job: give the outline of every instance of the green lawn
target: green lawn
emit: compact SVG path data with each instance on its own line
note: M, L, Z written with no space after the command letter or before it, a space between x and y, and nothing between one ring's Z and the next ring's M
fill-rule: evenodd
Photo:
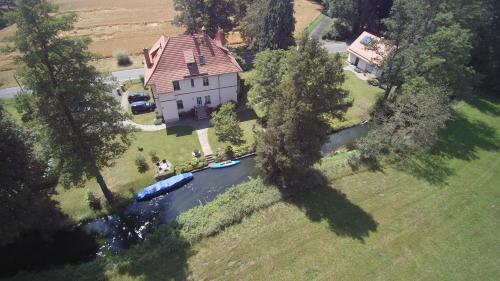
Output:
M216 279L223 275L228 280L456 280L496 280L500 275L499 256L500 206L498 201L500 191L500 104L481 100L472 105L462 104L435 151L394 167L386 167L381 171L363 172L335 180L322 188L295 196L290 201L277 204L246 219L240 224L229 228L220 235L204 240L194 246L186 266L193 279Z
M166 159L172 162L174 165L188 161L192 158L192 151L200 148L199 142L195 131L190 127L173 127L167 129L167 132L163 131L151 132L136 132L134 140L128 151L120 158L116 161L116 165L110 168L106 169L103 173L104 178L112 190L126 197L130 197L141 188L154 182L154 166L150 159L149 152L153 150L156 151L161 160ZM62 211L67 214L73 219L77 221L95 216L88 206L85 197L88 190L95 191L98 196L102 194L95 180L91 180L82 188L74 188L66 191L61 185L57 187L58 194L54 197L60 204ZM144 156L147 160L150 167L149 171L143 174L139 173L134 163L135 158L140 155ZM138 147L145 148L141 153L138 149Z
M252 130L254 123L258 129L257 120L257 116L254 110L249 109L238 113L237 115L240 122L240 126L243 130L244 135L245 145L250 145L254 143L255 139L255 135ZM219 148L223 148L228 145L223 143L219 142L215 133L215 129L211 126L208 131L208 137L211 147L214 152Z
M155 111L150 112L146 112L135 114L134 115L131 111L131 107L129 104L127 107L127 110L129 114L131 120L136 123L146 125L153 125L156 118L156 114Z
M377 100L383 93L382 89L370 85L366 82L356 77L355 74L350 71L344 71L346 79L344 86L345 89L350 91L353 101L353 106L349 108L344 117L344 120L333 119L331 122L332 127L336 130L353 126L361 123L364 121L369 120L371 111Z

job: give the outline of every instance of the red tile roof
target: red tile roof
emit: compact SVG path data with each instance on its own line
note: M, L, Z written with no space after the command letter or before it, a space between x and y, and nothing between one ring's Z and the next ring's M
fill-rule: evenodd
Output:
M382 42L381 38L369 33L365 31L349 46L348 51L363 59L368 62L378 65L382 60L383 57L386 53L387 48ZM364 37L368 37L374 41L374 45L366 45L361 42L366 38Z
M149 54L152 63L149 67L145 62L145 84L155 84L157 93L168 93L174 91L172 82L198 76L211 75L216 75L230 73L241 72L242 70L230 53L221 43L209 37L198 34L168 37L162 36L147 53ZM206 64L200 65L199 56L203 56ZM194 62L189 68L186 61L191 61L192 58Z

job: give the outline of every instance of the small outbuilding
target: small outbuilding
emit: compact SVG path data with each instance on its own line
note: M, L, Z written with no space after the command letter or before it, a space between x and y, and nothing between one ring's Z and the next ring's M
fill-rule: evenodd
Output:
M386 48L381 38L365 31L348 47L348 62L356 68L363 72L366 72L378 77L383 73L380 67L384 57L386 53Z

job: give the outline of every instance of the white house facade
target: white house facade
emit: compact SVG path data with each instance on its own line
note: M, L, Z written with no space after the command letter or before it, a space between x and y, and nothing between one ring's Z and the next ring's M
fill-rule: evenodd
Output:
M196 112L201 112L200 117L207 117L203 112L209 107L214 107L229 101L237 101L239 89L239 74L242 70L225 46L223 34L219 31L214 40L203 33L172 37L163 37L150 49L145 49L144 53L145 59L145 84L150 85L153 93L154 100L157 106L157 110L163 117L166 123L180 120L180 114L196 109Z
M152 86L153 93L158 111L163 117L166 122L178 121L180 113L188 111L196 107L206 106L209 107L215 107L223 103L230 101L236 102L239 88L238 77L238 73L229 73L211 76L195 77L178 81L179 85L179 90L174 90L174 93L163 94L156 92L154 83Z

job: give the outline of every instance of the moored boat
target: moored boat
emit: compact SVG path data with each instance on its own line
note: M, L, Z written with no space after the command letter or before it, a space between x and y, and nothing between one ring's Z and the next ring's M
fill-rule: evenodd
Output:
M187 183L193 179L193 174L189 172L187 173L183 173L166 179L158 182L150 186L144 188L136 194L136 200L141 201L148 200L158 196L166 193L182 186Z
M229 160L225 161L213 164L211 167L213 169L217 169L224 168L236 165L240 163L240 160Z

